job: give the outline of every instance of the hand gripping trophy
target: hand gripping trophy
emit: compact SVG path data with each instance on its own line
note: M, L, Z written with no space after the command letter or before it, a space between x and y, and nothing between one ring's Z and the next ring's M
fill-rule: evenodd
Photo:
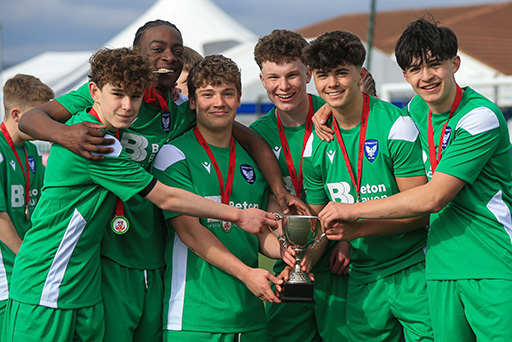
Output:
M302 272L300 264L302 260L303 253L311 244L311 249L315 248L316 243L320 243L326 234L322 233L320 237L316 238L318 232L319 220L318 216L286 215L275 214L278 219L282 220L282 229L284 237L279 234L276 230L271 230L285 246L292 246L296 254L296 263L294 268L290 273L288 281L283 284L283 290L281 294L281 299L283 303L310 303L314 302L313 295L313 285L307 273Z

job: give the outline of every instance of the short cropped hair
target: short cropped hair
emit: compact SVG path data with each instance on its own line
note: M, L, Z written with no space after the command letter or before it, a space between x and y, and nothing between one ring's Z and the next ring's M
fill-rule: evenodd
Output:
M360 68L363 64L366 56L366 50L359 37L350 32L338 30L326 33L311 41L304 51L304 61L314 70L332 70L341 65L353 65Z
M204 58L193 66L189 73L187 80L187 84L189 93L189 97L195 99L196 95L195 93L197 88L209 85L215 85L234 83L239 96L241 93L241 73L236 63L231 59L221 55L209 55Z
M458 47L457 37L453 31L447 27L440 27L438 22L433 22L422 18L410 23L397 42L395 46L395 57L401 69L405 71L411 65L413 60L417 58L421 64L428 59L442 61L455 57L457 55Z
M195 50L187 46L184 46L183 59L183 71L190 71L194 64L199 61L203 59L203 57Z
M264 62L269 61L278 64L288 63L295 60L303 60L303 50L309 43L298 33L292 31L281 29L274 30L268 35L259 38L259 40L254 49L254 58L256 62L261 69Z
M6 81L3 90L3 98L5 113L10 112L13 108L17 107L23 112L33 106L35 102L47 102L54 98L54 93L50 87L45 84L38 78L32 75L18 74Z
M120 48L118 49L102 49L98 51L90 58L91 70L89 74L89 79L93 82L101 89L108 84L121 88L129 95L143 93L145 88L156 83L157 78L153 72L154 68L135 50L128 48Z
M147 29L158 26L167 26L173 29L175 29L181 36L181 33L179 29L173 24L168 21L157 19L158 20L149 21L139 28L136 33L134 38L133 45L134 48L140 48L140 43L143 36Z

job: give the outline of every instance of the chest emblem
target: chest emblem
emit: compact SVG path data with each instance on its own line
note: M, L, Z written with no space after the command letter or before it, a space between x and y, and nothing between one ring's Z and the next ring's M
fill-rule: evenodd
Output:
M447 127L445 131L445 133L443 137L442 145L442 149L444 149L446 148L451 136L451 127Z
M211 173L211 165L210 163L205 161L205 162L202 163L203 167L207 170L208 173Z
M168 112L163 112L162 115L162 120L161 118L162 123L162 127L165 133L169 133L170 129L170 118L171 114Z
M15 172L16 170L16 163L13 159L12 161L11 159L10 164L12 167Z
M279 146L275 146L273 150L274 153L276 157L276 159L279 159L280 154L281 150L281 147Z
M329 159L332 165L336 151L334 150L330 150L326 152L328 153L327 154Z
M34 175L36 170L36 166L35 159L33 157L28 157L28 163L30 171L31 171Z
M251 165L243 164L240 166L240 170L242 175L247 182L252 185L255 181L255 173L254 169Z
M377 140L369 140L365 141L364 149L366 157L369 162L374 162L378 154L379 149L379 145Z

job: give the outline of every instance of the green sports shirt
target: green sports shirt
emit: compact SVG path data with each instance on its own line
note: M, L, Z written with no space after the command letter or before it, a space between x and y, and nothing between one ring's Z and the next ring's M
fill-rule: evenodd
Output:
M417 140L418 132L411 118L402 116L402 112L397 107L370 96L370 108L364 147L360 193L362 201L384 198L399 192L395 177L405 177L420 176L426 174L420 159L421 153L420 146ZM350 242L351 254L350 284L363 284L377 280L397 272L425 260L424 248L426 243L427 230L422 227L406 233L384 237L370 237L357 239ZM338 141L323 142L315 135L310 138L304 154L303 168L307 202L313 204L324 204L330 201L346 203L354 203L357 196ZM357 179L358 148L360 132L360 124L349 130L340 129L355 178Z
M101 254L126 267L138 269L154 269L164 267L163 255L165 236L165 223L160 210L150 202L138 196L124 203L124 215L130 223L130 228L125 234L119 235L113 232L109 221L106 227L106 233L102 245ZM189 107L188 101L178 106L173 100L168 101L170 114L163 113L161 109L143 101L140 108L138 116L129 129L121 130L121 143L127 154L149 172L152 161L163 144L187 131L195 125L195 114ZM62 96L56 99L70 112L76 113L93 104L87 83L75 91ZM115 216L113 211L111 219Z
M151 184L154 177L145 171L126 154L116 139L113 152L100 161L90 161L76 155L57 144L53 144L48 160L42 195L32 217L33 226L27 233L17 256L13 272L10 298L23 303L62 309L73 309L91 306L101 302L100 273L100 244L104 234L105 223L110 220L117 196L126 201L139 193ZM85 112L72 117L67 124L73 124L85 121L98 122L96 118Z
M30 220L25 213L27 194L25 176L14 153L3 135L0 131L0 211L7 213L13 224L20 238L23 239L26 233L32 225ZM45 170L41 156L35 145L26 141L23 145L15 145L16 150L26 174L27 170L30 176L29 207L29 213L32 214L40 197ZM9 293L9 288L14 262L16 256L4 243L0 242L0 300L7 300ZM28 158L28 166L26 164Z
M266 327L266 320L263 302L252 293L243 282L203 260L184 244L171 226L169 231L165 256L167 265L164 280L165 287L164 302L164 329L173 330L233 333L258 330ZM216 172L207 154L194 135L192 130L162 148L155 159L153 174L164 184L189 191L214 201L220 202L220 188ZM232 191L228 204L241 209L254 208L266 209L268 197L268 187L262 175L254 162L243 148L236 141L236 163ZM217 220L201 218L200 223L208 229L239 259L250 267L258 267L258 239L233 224L227 230L223 223ZM221 171L225 185L229 161L229 148L220 148L209 145ZM178 214L163 212L167 219L178 216Z
M442 157L435 171L447 174L467 182L453 200L437 213L431 214L430 230L428 238L426 271L428 280L446 280L491 278L512 280L512 227L511 214L512 198L510 189L512 185L512 167L509 135L506 122L499 108L486 98L468 87L464 91L460 104L449 120L443 139ZM418 126L427 176L432 177L429 154L428 139L428 105L417 95L412 99L407 108L409 114ZM434 138L437 155L442 129L448 118L449 112L432 115Z
M282 150L282 145L278 129L277 119L275 106L271 111L250 125L251 128L262 136L272 148L282 172L285 185L288 191L297 197L297 195L292 182L284 154ZM282 125L285 133L296 172L298 173L302 156L303 143L306 123L299 126L291 127ZM312 273L325 272L329 272L329 259L331 254L338 242L330 242L326 250L320 259L312 269ZM313 108L315 112L322 107L325 103L319 96L314 95L310 95L312 100ZM274 270L275 273L280 273L286 265L282 260L275 261ZM305 200L304 187L300 197ZM313 129L312 134L315 134Z

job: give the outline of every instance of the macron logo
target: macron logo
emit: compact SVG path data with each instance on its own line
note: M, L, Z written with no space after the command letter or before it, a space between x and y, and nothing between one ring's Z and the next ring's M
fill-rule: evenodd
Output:
M332 165L336 151L332 150L328 150L330 151L327 151L327 154Z
M204 166L208 173L211 173L211 164L208 162L203 162L202 165Z
M275 146L273 150L274 153L276 157L276 159L279 159L280 154L281 150L281 147L277 146Z
M16 170L16 164L14 160L12 160L11 159L10 164L12 167L15 172Z

